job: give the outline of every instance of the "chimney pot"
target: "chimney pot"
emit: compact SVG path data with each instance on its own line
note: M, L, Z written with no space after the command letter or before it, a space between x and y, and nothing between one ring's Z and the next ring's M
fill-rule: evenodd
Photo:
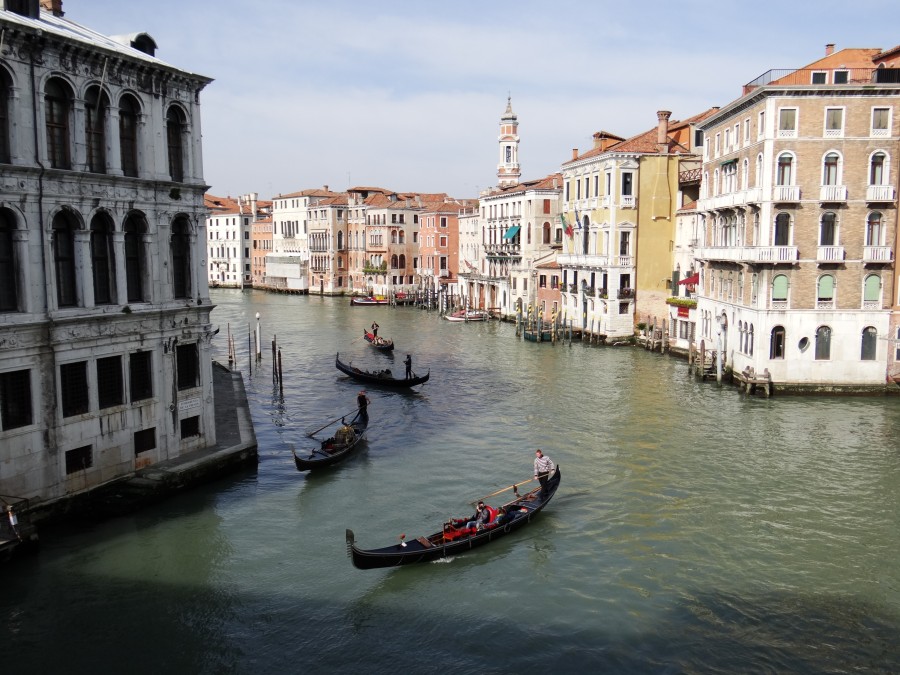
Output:
M829 56L834 53L835 48L835 44L834 43L830 43L825 45L825 56Z
M572 160L573 160L577 159L578 155L578 150L577 148L573 148L572 151Z
M657 142L659 153L666 153L668 150L668 121L671 115L670 111L661 110L657 112L658 120L658 125Z

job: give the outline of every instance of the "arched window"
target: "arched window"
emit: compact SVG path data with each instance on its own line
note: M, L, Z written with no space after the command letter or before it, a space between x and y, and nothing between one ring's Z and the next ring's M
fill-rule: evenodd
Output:
M824 157L822 180L822 185L834 186L839 184L840 162L840 158L837 153L831 152Z
M837 241L836 230L836 215L832 212L827 212L822 215L820 222L819 241L819 246L835 246Z
M542 243L548 246L551 242L551 227L549 222L545 222L542 227Z
M393 244L397 244L398 242L398 234L397 230L392 230L391 235L391 243Z
M401 244L405 243L405 233L402 229L399 232L399 244Z
M17 275L14 234L15 220L8 211L0 210L0 312L18 312Z
M398 265L398 258L396 254L391 255L391 269L397 269Z
M406 258L404 254L400 254L398 260L398 266L401 270L406 268Z
M138 103L134 97L126 95L121 99L119 107L119 135L122 170L125 176L138 177L138 123L140 111Z
M778 246L786 246L790 244L791 219L789 214L785 212L777 214L775 221L773 245Z
M781 326L777 326L772 329L770 343L770 359L783 359L785 355L785 329Z
M869 185L884 185L886 176L885 168L886 164L886 155L882 152L877 152L872 155L870 162L869 181Z
M751 356L753 355L754 347L754 327L752 323L749 328L749 341L747 354Z
M830 360L830 354L831 328L827 326L821 326L816 330L815 345L815 360Z
M108 99L103 91L96 85L87 90L85 98L85 137L87 149L87 170L94 173L106 173L106 121L108 109Z
M829 274L824 274L818 279L817 288L817 301L823 303L833 303L834 299L834 295L835 281L833 276Z
M864 302L869 303L876 303L880 301L881 293L881 278L877 275L873 274L866 277L864 283Z
M75 232L77 225L73 217L65 211L61 211L54 216L52 224L54 265L58 307L77 307L75 260Z
M10 148L10 139L9 100L11 91L11 87L8 74L4 69L0 69L0 163L8 163L11 161Z
M742 163L741 184L741 189L747 190L749 186L749 159L745 158Z
M127 289L127 302L140 302L145 300L144 293L145 261L144 248L144 234L146 234L146 222L142 216L132 214L127 217L124 223L124 244L125 266Z
M875 328L871 326L868 326L862 331L861 342L861 360L876 360L877 342L877 332Z
M338 231L337 236L337 250L343 250L344 248L344 235L343 231Z
M871 212L867 218L865 244L867 246L881 246L883 238L882 235L882 214L879 212Z
M787 153L778 156L776 184L780 186L788 186L793 185L792 181L793 177L793 156Z
M171 180L177 182L184 182L184 144L185 116L177 106L171 106L167 114L166 121L169 173Z
M775 276L772 282L772 302L787 302L789 285L788 282L788 276L780 274Z
M111 304L115 302L115 268L113 252L112 224L106 214L99 214L93 218L90 228L90 241L93 277L94 301L95 305Z
M71 169L70 160L70 121L71 97L67 86L57 79L52 79L47 82L45 90L45 122L48 160L51 168Z
M761 187L762 183L763 158L762 154L758 154L756 161L755 170L755 182L754 187Z
M191 265L189 225L185 217L179 217L173 223L170 244L170 251L172 271L173 298L189 298L191 294Z

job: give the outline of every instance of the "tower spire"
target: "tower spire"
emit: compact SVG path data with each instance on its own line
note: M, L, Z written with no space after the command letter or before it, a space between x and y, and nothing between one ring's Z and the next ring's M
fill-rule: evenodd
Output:
M500 134L498 139L500 155L500 161L498 165L498 186L502 188L518 184L521 174L518 156L519 137L517 133L518 122L517 115L513 112L511 104L511 95L508 95L507 107L500 120Z

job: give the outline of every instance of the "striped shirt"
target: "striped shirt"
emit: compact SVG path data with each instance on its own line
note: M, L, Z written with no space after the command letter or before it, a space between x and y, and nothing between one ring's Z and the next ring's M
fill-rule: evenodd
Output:
M534 474L536 478L540 474L551 474L555 471L555 466L552 460L548 456L544 455L544 456L535 458L534 463Z

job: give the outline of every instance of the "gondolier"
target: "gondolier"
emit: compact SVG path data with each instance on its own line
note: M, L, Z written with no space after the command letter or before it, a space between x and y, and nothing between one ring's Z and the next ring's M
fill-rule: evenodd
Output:
M364 426L368 424L368 417L367 406L370 400L366 394L365 390L360 390L357 397L358 412L356 418L360 420Z
M555 472L555 466L552 460L543 454L541 449L537 449L535 453L536 457L534 461L534 475L535 479L539 480L541 487L541 498L545 499L547 495L547 484L548 478Z
M404 359L405 369L406 367L405 378L408 379L413 377L412 368L412 362L411 355L407 354L405 361Z
M373 321L371 328L371 329L373 336L377 338L377 334L379 326L376 322Z

